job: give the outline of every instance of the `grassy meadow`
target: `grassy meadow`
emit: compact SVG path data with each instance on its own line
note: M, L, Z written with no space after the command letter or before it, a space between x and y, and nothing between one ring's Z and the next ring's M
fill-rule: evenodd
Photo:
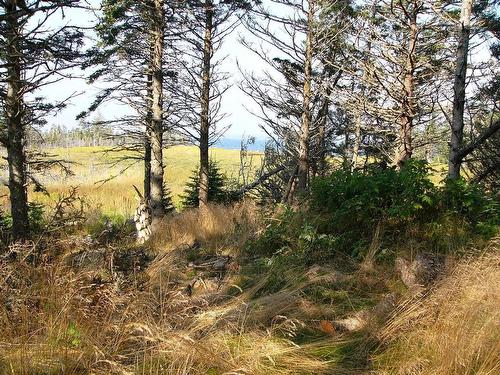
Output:
M259 205L250 198L230 205L217 205L183 210L160 220L151 239L143 244L136 242L134 225L120 219L131 214L137 204L131 184L141 186L142 164L109 166L113 159L100 148L52 149L53 155L73 162L74 176L42 175L50 196L30 191L31 199L51 206L75 185L91 208L80 213L78 202L66 205L51 217L33 220L34 241L7 243L0 251L0 375L48 374L53 375L286 375L313 374L443 375L500 374L500 290L500 261L498 228L500 207L494 198L460 180L456 185L442 185L442 166L410 162L401 170L377 168L354 174L340 170L313 182L309 195L290 205ZM166 179L177 203L185 185L197 163L197 148L179 145L165 152ZM237 150L212 149L212 157L229 178L238 176L239 154ZM102 186L95 183L116 174L120 176ZM254 153L254 166L258 166L262 154Z
M72 163L71 169L75 175L67 177L62 172L54 170L39 178L51 195L48 195L30 190L30 200L47 205L53 205L59 195L67 193L70 187L77 186L79 193L91 207L98 208L105 214L129 216L133 213L137 204L136 195L131 185L135 185L142 191L143 171L143 162L133 160L117 162L117 160L131 154L124 152L118 152L106 153L107 147L73 147L46 150L55 157ZM179 196L183 193L186 184L198 164L199 152L197 147L179 145L166 149L164 153L165 173L165 180L172 194L174 204L179 208L181 200ZM237 178L240 162L240 151L217 148L211 148L211 158L219 163L222 171L228 178ZM2 208L8 212L9 206L7 188L2 186ZM258 152L249 152L249 158L252 158L255 168L259 167L261 160L262 154ZM104 184L100 181L115 177Z
M61 196L67 194L71 187L77 187L79 196L83 197L90 208L95 209L106 215L115 215L130 217L136 209L137 204L136 193L131 185L136 185L142 192L143 184L143 161L131 159L138 156L126 151L114 152L106 152L110 149L106 147L71 147L44 150L55 159L64 160L74 174L69 176L58 169L47 171L44 175L38 176L39 180L47 190L49 194L34 191L33 187L29 188L30 201L53 207ZM181 209L181 196L189 179L198 165L199 155L199 149L195 146L177 145L164 150L165 180L167 185L171 192L174 204L177 209ZM211 148L211 159L217 161L223 173L230 179L237 179L240 165L240 151L235 149ZM437 185L441 184L446 174L446 165L441 163L431 163L431 181ZM251 169L256 170L260 167L263 156L263 152L253 151L248 151L248 159L252 165ZM5 212L9 212L10 208L8 190L6 186L0 186L0 199L1 209ZM341 166L340 159L331 163ZM127 156L132 157L128 160L122 160ZM3 179L8 179L6 171Z

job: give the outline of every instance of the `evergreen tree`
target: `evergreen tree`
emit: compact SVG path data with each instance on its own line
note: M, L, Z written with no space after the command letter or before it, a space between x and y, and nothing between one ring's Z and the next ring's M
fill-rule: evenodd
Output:
M226 183L226 177L220 170L220 168L217 162L210 159L208 173L208 202L221 203L227 202L229 195L225 189ZM200 175L198 166L193 172L187 184L182 197L182 203L185 208L193 208L199 206L199 188L200 182L199 177Z
M29 233L29 222L27 185L31 181L36 182L30 172L48 167L47 161L41 159L44 155L38 151L31 152L29 156L25 146L29 128L38 125L45 125L44 117L65 107L66 100L55 103L48 103L36 96L40 89L55 82L68 75L68 69L75 67L78 63L80 55L79 51L83 44L83 33L78 27L70 25L57 26L56 17L64 18L64 10L73 7L81 7L83 2L76 0L46 1L26 1L7 0L0 2L0 103L5 121L0 141L7 150L7 157L9 169L9 184L13 235L15 239L25 239Z
M164 211L167 214L175 212L175 205L174 207L171 191L167 185L168 184L164 183L163 188L163 196L162 203Z

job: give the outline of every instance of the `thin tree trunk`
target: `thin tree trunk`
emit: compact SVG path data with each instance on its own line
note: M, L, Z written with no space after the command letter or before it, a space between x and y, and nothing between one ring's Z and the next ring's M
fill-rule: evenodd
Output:
M464 114L466 77L467 69L467 59L469 47L470 27L470 22L473 0L463 0L462 4L459 31L459 37L457 49L457 55L455 71L454 86L454 97L452 119L450 149L448 168L448 179L458 179L460 176L460 169L463 158L459 155L463 142Z
M401 167L404 162L412 157L413 152L412 139L412 134L414 111L414 78L415 64L414 60L417 37L417 18L418 12L417 5L414 1L414 7L409 14L410 18L409 21L410 27L407 54L405 66L405 73L403 87L404 93L402 107L402 113L400 119L400 125L398 145L394 163L396 166Z
M328 114L329 99L328 98L329 92L327 92L324 99L318 114L317 123L318 121L317 139L314 145L313 154L310 165L311 175L314 178L318 176L324 176L326 168L326 129Z
M152 17L153 22L152 27L152 39L153 47L151 59L152 85L152 98L151 109L152 113L151 136L151 205L153 217L153 222L166 214L163 205L163 177L164 173L163 166L163 78L162 65L164 40L163 42L165 17L164 8L164 0L154 0L154 5Z
M355 123L354 138L352 154L351 167L351 172L354 171L357 167L359 156L359 150L361 145L361 141L362 115L363 111L360 107L356 114L355 119ZM365 101L366 92L366 88L364 83L367 78L367 74L369 66L372 48L373 28L374 27L372 23L370 23L369 36L370 36L367 42L367 54L364 60L363 75L361 91L361 97ZM376 16L377 8L377 0L373 0L371 7L371 17L373 20Z
M311 103L312 63L313 54L312 45L313 31L314 1L309 0L308 5L307 27L305 59L304 66L303 102L303 110L300 136L299 141L298 179L297 186L297 190L301 192L305 191L308 183L309 165L309 156L311 117L311 111L310 107Z
M145 129L144 149L144 198L145 202L150 202L151 196L151 138L152 116L152 76L151 71L147 71L147 109ZM152 52L151 50L150 57L153 56Z
M326 126L328 115L328 104L329 100L326 98L322 108L325 108L324 116L321 120L318 131L319 142L318 147L319 145L319 151L317 167L318 168L317 173L318 175L324 177L326 170Z
M358 163L359 151L361 140L361 123L362 119L360 111L356 114L355 119L355 124L354 137L352 153L351 166L351 171L354 171L357 166Z
M213 5L211 0L206 0L205 5L205 29L202 68L202 81L201 104L200 129L200 137L199 141L200 155L199 195L199 207L205 207L208 203L209 179L209 140L210 120L209 116L210 96L211 74L211 60L213 52L212 39L213 17Z
M144 141L145 143L144 148L145 146L144 159L144 196L146 201L150 201L151 197L151 160L152 156L151 145L151 134L150 129L146 129L146 136Z
M7 62L7 90L5 102L5 119L7 127L7 156L9 168L9 185L11 209L11 214L13 222L13 237L16 239L22 239L27 237L29 233L27 185L26 172L26 158L24 149L25 143L25 130L23 122L23 104L21 74L21 68L20 49L19 45L21 36L19 32L20 28L16 14L16 1L12 0L5 3L4 7L6 16L7 40L6 56Z

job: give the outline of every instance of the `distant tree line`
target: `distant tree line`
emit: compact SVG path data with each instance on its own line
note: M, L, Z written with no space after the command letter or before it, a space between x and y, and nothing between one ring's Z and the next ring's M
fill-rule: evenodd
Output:
M90 147L115 146L119 143L113 135L113 129L108 123L97 120L86 123L82 122L76 127L69 128L63 125L55 125L47 129L35 132L28 133L28 144L34 147L55 148L82 147Z

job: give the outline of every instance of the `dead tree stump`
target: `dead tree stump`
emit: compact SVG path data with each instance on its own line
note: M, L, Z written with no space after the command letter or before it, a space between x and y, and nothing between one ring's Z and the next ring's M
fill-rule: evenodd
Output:
M152 211L150 206L149 199L144 198L137 188L134 186L139 198L139 204L134 215L134 220L136 228L137 240L138 244L142 244L145 242L151 237L152 231L151 224L152 226Z

